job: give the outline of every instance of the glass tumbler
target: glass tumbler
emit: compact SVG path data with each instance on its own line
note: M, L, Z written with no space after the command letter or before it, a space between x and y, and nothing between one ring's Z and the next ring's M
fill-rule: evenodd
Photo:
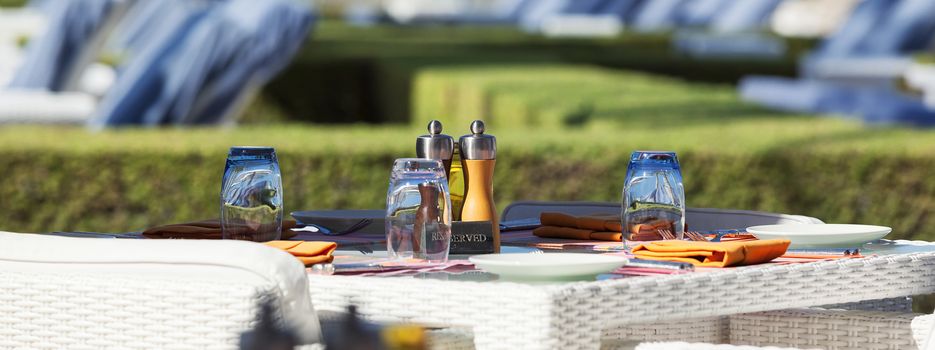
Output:
M631 156L628 166L626 179L622 191L622 220L625 239L629 241L644 241L661 240L665 238L661 230L667 230L677 239L683 239L685 227L685 196L679 164L675 152L659 151L635 151Z
M223 239L246 240L260 242L281 239L283 208L281 173L274 149L270 147L232 147L229 152L222 181L220 200L222 235Z
M452 219L450 195L443 165L440 161L428 159L405 158L395 160L391 174L387 196L386 223L387 250L390 256L400 259L418 259L433 262L447 262L451 237L451 223Z

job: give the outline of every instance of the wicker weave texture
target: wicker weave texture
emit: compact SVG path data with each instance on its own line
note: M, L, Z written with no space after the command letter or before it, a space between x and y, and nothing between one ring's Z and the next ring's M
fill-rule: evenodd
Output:
M808 309L797 309L736 315L730 316L730 343L763 346L785 346L830 349L918 349L911 327L912 320L920 314L864 311Z
M443 328L445 329L431 330L426 332L427 348L433 350L475 350L473 333L468 330L459 328Z
M914 339L896 347L901 349L910 348L923 343L922 339L931 328L935 315L925 315L917 316L897 313L827 310L814 308L805 310L780 311L707 318L639 324L604 330L601 342L601 350L632 349L637 345L647 342L652 346L692 347L722 349L783 349L794 346L794 338L802 334L842 324L861 324L880 334L887 334L899 340L906 335L908 323L904 321L908 316L912 321L911 333ZM446 328L427 332L429 350L475 350L472 333L464 328ZM893 298L835 305L836 308L846 307L874 309L884 308L904 310L903 302L908 298ZM776 341L757 345L770 345L763 348L756 346L720 346L731 341L730 326L735 327L735 344L751 343L739 335L757 331L760 337L767 337ZM766 314L779 321L774 322L775 328L763 329L761 324L753 325L753 319L762 319ZM835 348L833 343L815 342L810 347L830 349ZM825 319L834 319L830 325L816 326ZM810 314L809 319L802 321L802 312ZM881 320L881 318L894 318L897 320ZM864 348L876 348L872 346L860 345Z
M568 286L560 302L586 302L596 310L614 309L616 313L598 312L605 325L617 323L648 322L674 318L703 317L814 306L930 293L935 290L935 253L918 253L798 264L757 266L714 272L606 281ZM602 308L592 301L606 302Z
M76 274L64 275L0 272L0 348L43 349L89 349L112 348L137 349L233 349L237 347L239 335L253 325L257 308L257 295L272 291L259 289L258 285L236 284L217 284L129 277L119 278Z
M715 317L635 324L620 327L604 329L602 339L603 349L609 343L620 341L665 342L713 343L715 344L728 343L730 339L729 319L726 315L722 317ZM855 310L899 312L904 313L911 312L911 297L899 297L821 306L821 308ZM786 346L789 344L776 344L782 346ZM791 333L796 330L786 330ZM860 316L862 313L853 313Z
M423 280L407 278L386 278L309 275L310 293L317 309L325 311L342 311L350 302L357 305L362 316L375 321L397 321L450 326L469 326L475 335L475 346L479 349L531 349L584 348L591 344L599 344L599 332L594 332L587 319L563 323L567 318L553 316L566 314L570 319L573 315L553 310L551 294L545 289L530 285L507 283L451 282L437 280Z
M888 298L868 300L856 302L825 305L821 306L822 309L839 309L850 310L873 311L893 312L912 313L912 298L908 296L904 297Z
M604 281L541 285L500 282L494 283L341 276L309 276L313 303L320 309L340 310L349 302L357 304L364 315L374 319L398 320L473 327L477 349L546 349L561 348L598 349L602 331L635 324L646 324L692 318L716 317L734 314L807 307L935 292L935 253L916 253L798 264L757 266L694 274L640 277Z
M738 345L718 344L695 343L683 342L650 342L646 343L642 343L635 347L635 350L797 350L794 348L772 347L762 347Z
M674 321L666 321L641 324L635 324L603 329L602 342L622 340L637 341L681 341L703 343L726 343L729 339L729 319L725 316L694 319L686 319Z

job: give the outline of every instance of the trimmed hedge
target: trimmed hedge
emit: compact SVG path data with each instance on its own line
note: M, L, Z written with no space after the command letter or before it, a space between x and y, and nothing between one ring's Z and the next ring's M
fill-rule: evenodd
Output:
M935 144L931 133L905 130L867 130L841 121L789 118L782 120L733 123L725 126L701 125L656 131L618 128L531 132L490 129L498 138L500 151L495 179L495 195L500 208L518 199L617 201L629 153L635 149L654 148L675 150L680 153L690 206L753 209L812 215L830 222L853 222L889 225L895 227L894 238L935 239L935 182L930 179L935 163L930 151ZM226 148L235 144L260 144L277 146L284 174L286 210L341 208L382 208L389 168L394 158L412 156L413 139L421 131L407 128L323 128L299 126L219 130L175 130L125 131L90 134L80 129L44 129L17 127L0 129L4 153L0 165L7 170L0 191L0 229L18 231L81 230L106 231L138 230L153 225L218 216L218 195Z
M741 103L729 85L687 83L669 78L580 66L523 66L434 68L419 76L417 104L425 108L420 119L449 114L444 131L456 137L467 133L467 122L476 115L492 115L488 131L499 138L499 155L494 194L501 208L512 201L525 199L618 201L629 153L636 149L669 149L679 152L683 165L690 206L748 209L807 214L832 222L876 223L895 227L893 237L935 239L935 182L929 178L935 169L935 132L894 128L867 128L847 120L778 114ZM269 145L277 148L284 171L286 210L342 208L382 208L389 168L394 158L413 156L414 137L426 132L423 123L417 126L318 126L289 124L218 129L214 128L142 130L124 129L93 133L81 128L42 126L0 126L0 168L7 170L0 185L0 229L19 231L81 230L103 231L139 230L148 226L218 216L219 182L227 148L233 145ZM591 106L590 118L569 128L562 118L548 119L584 102ZM539 105L532 120L510 111ZM451 86L458 90L446 101L433 100L446 97ZM544 123L533 125L554 127L528 127L536 117ZM451 101L462 103L452 110Z
M365 28L349 26L339 22L326 20L318 23L309 41L289 67L265 88L263 101L272 105L285 117L273 118L328 123L409 123L416 107L410 104L414 76L424 69L471 64L564 64L571 63L640 70L701 81L718 82L734 82L747 74L795 75L795 58L813 44L809 41L788 40L789 52L785 58L778 60L700 60L671 52L668 36L627 33L608 39L557 39L528 34L508 26L402 26L382 25ZM263 120L267 114L248 113L250 120Z
M416 77L412 104L416 107L413 119L417 125L425 125L429 120L439 119L447 124L468 125L472 119L482 118L492 126L518 128L531 127L537 128L578 127L590 122L609 120L626 123L626 126L647 126L664 124L670 121L682 124L704 122L727 121L733 118L761 117L768 112L742 105L736 99L735 92L722 86L700 85L687 86L683 82L668 78L585 66L549 65L498 65L424 69Z

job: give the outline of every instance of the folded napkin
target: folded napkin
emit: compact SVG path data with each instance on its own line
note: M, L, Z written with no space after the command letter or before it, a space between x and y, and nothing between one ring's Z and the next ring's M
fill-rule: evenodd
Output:
M333 261L333 253L337 247L337 243L331 242L301 241L283 241L274 241L264 242L265 245L283 250L291 254L301 261L306 266L322 263L329 263Z
M649 242L638 245L631 250L637 258L646 259L685 262L704 267L721 267L750 265L768 262L783 255L790 244L789 240L776 239L772 240L740 241L736 242L705 242L670 240Z
M143 236L147 238L160 239L222 239L221 223L219 219L201 221L188 223L159 226L148 229L143 232ZM296 236L295 232L290 230L298 225L295 220L283 220L282 225L282 239L286 240Z
M622 229L619 216L615 215L596 215L582 216L578 217L561 213L545 212L540 215L540 221L542 226L534 230L533 234L539 237L550 238L593 240L620 241L622 236L621 231Z

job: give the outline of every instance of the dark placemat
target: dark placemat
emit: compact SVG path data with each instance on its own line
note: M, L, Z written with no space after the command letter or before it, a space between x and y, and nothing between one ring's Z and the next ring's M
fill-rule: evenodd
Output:
M384 234L377 234L358 232L342 235L327 235L316 232L299 231L296 236L289 240L319 241L334 242L341 246L367 245L372 244L379 243L386 244L386 238Z

